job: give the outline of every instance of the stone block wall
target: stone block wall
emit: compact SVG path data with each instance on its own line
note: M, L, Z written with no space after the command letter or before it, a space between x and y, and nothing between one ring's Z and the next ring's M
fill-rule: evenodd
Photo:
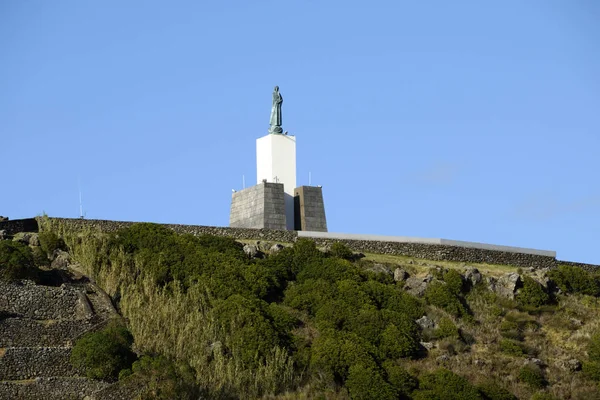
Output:
M285 200L283 184L265 182L243 190L233 193L232 198L230 218L230 226L238 228L247 228L285 230L286 226Z
M73 369L70 363L71 347L11 347L4 350L4 354L0 358L0 377L4 380L20 380L31 379L40 376L50 377L55 376L73 376L81 372Z
M86 316L83 312L85 308L80 290L72 286L63 285L59 287L36 285L30 281L8 282L0 281L0 309L11 314L16 314L28 318L43 320L53 320L72 319L78 314L83 320Z
M0 382L0 399L51 400L82 399L92 395L112 385L109 383L78 377L62 377L58 378L54 377L42 377L32 381L20 382Z
M299 231L327 232L327 227L322 189L321 187L307 186L302 186L295 189L294 193L295 229Z
M22 219L14 220L0 221L0 231L4 230L7 235L13 235L19 232L38 232L38 224L36 218L30 218L28 219Z
M16 317L2 318L0 315L0 348L13 347L37 347L35 346L48 347L54 346L61 347L68 346L73 344L73 339L80 336L95 326L91 323L86 321L62 320L51 320L47 321Z

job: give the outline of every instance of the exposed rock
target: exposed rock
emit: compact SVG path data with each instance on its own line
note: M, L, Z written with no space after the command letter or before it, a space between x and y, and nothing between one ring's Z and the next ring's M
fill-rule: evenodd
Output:
M405 282L404 289L411 294L417 296L422 296L424 293L428 285L433 279L432 275L428 275L425 277L412 277L408 278Z
M270 254L275 254L277 253L285 248L282 244L276 243L271 246L269 250Z
M403 269L401 268L396 268L394 271L394 279L396 282L403 281L410 275Z
M575 372L581 370L582 366L582 364L579 360L575 359L559 359L554 362L554 365L558 368L565 371L570 372Z
M70 263L70 257L69 253L59 249L57 249L56 251L55 249L53 256L53 260L51 264L51 268L56 269L67 269L67 268Z
M369 267L365 270L377 273L383 273L392 276L394 275L394 273L388 266L381 264L376 263Z
M28 245L32 234L30 233L26 233L20 232L13 236L13 241L15 241Z
M537 269L533 269L531 276L532 280L533 279L541 285L546 289L548 289L549 285L551 284L551 280L547 275L550 269L548 268L541 268Z
M0 216L0 222L4 221L8 221L9 219L8 217Z
M271 246L270 245L268 242L261 241L257 241L256 240L255 245L259 251L264 253L265 252L269 251Z
M465 272L464 276L466 281L470 282L472 286L474 286L478 284L482 281L483 278L481 273L479 272L477 268L472 267L468 267Z
M535 365L539 367L543 367L544 366L544 362L541 360L537 358L529 358L524 361L524 365L531 364Z
M435 346L435 344L431 342L420 342L421 346L423 346L425 349L430 350L434 348Z
M490 290L494 292L500 296L505 297L510 299L514 299L516 290L522 286L522 282L519 274L515 273L509 273L497 279L488 276L488 286Z
M450 360L450 356L446 354L444 354L436 358L436 360L438 363L442 363L446 362Z
M31 246L40 246L39 236L38 233L31 233L29 239L29 243L27 243Z
M435 328L435 323L433 320L426 316L423 316L415 321L421 328L426 329L431 329Z
M259 254L260 252L257 246L255 245L250 244L246 244L245 246L244 244L243 250L248 257L252 258L256 258Z
M4 240L8 238L8 236L6 232L6 230L0 230L0 240Z

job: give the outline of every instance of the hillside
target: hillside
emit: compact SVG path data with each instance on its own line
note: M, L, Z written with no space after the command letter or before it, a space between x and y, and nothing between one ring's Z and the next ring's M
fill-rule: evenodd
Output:
M600 399L600 274L568 265L531 268L437 260L378 254L356 254L338 242L321 249L305 238L291 243L245 241L241 243L230 238L179 234L155 224L136 224L111 233L93 229L75 229L58 221L40 219L40 243L17 236L0 241L0 274L6 287L36 287L39 292L82 285L88 298L100 298L105 291L110 297L101 308L90 301L94 324L64 339L72 353L69 370L45 374L63 379L84 379L99 386L86 393L73 393L73 398L170 398L367 399ZM86 320L75 302L68 316L52 318L9 309L10 302L1 303L0 332L20 318L22 325L29 318L44 326ZM9 376L2 368L10 351L0 350L0 381L10 381L1 388L25 383L16 380L42 376L35 371L24 377ZM49 335L41 331L28 346L43 347ZM4 334L3 348L14 347L17 333ZM123 319L107 314L111 300ZM67 283L57 286L56 270ZM99 358L98 353L114 355Z

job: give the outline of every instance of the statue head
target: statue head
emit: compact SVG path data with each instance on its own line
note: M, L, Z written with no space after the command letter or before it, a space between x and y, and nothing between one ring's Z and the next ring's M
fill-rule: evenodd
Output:
M274 91L278 92L279 91L279 87L277 86L275 86L274 89Z

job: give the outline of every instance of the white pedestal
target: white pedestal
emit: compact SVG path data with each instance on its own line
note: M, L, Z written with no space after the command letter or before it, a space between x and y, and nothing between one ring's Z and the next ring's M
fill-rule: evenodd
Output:
M257 184L262 183L265 178L267 182L283 183L284 187L286 218L286 226L288 230L294 230L294 191L296 187L296 140L295 136L284 135L280 134L269 134L258 139L256 144L257 152Z

